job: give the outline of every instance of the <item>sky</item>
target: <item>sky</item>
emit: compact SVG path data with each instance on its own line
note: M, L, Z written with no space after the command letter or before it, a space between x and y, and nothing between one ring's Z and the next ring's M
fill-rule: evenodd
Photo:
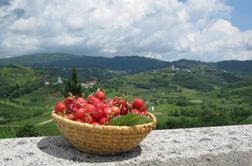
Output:
M24 55L28 54L60 52L81 55L113 57L116 56L126 56L135 55L149 57L169 61L185 58L190 59L206 61L237 60L245 60L252 59L252 0L119 0L69 0L65 1L59 0L0 0L0 58Z

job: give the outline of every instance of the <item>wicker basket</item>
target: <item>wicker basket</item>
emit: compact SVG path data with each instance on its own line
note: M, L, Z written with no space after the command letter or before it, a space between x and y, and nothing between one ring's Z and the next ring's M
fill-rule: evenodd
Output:
M153 120L153 122L148 123L140 125L130 126L113 126L97 125L93 125L86 123L81 123L70 120L58 115L54 112L52 112L52 117L55 122L57 127L66 139L76 148L82 151L95 154L99 154L103 155L110 154L122 153L130 150L139 145L142 140L156 127L156 119L153 114L149 113L149 115Z

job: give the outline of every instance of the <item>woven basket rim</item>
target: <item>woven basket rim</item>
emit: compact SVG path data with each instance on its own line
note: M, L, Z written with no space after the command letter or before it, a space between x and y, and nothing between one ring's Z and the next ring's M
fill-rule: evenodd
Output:
M56 113L55 114L55 110L54 112L53 110L51 115L53 119L57 119L61 121L64 121L65 123L69 123L73 125L83 126L84 127L105 129L107 128L108 129L117 129L121 130L121 128L128 129L139 128L151 125L152 126L156 124L157 123L157 119L156 118L152 113L148 112L148 114L153 121L151 122L138 125L128 126L121 126L105 125L97 125L86 123L82 123L71 120L61 116Z

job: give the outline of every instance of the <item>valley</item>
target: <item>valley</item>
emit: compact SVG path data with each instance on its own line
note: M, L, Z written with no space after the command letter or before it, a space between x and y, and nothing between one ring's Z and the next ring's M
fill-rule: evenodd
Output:
M126 68L123 70L112 70L117 68L115 67L105 69L92 66L90 67L77 67L78 74L80 82L95 81L95 84L87 88L83 88L83 93L86 96L98 87L104 88L109 96L124 94L129 96L129 100L135 97L143 98L146 101L149 108L158 118L158 122L157 129L185 128L190 127L215 126L252 123L252 78L250 74L250 68L232 71L217 68L212 64L206 64L202 62L182 60L172 63L174 67L169 62L167 66L158 66L154 68L139 67L133 72ZM54 123L50 119L50 114L53 109L54 103L58 100L63 99L61 92L64 85L58 82L59 76L62 78L63 82L68 79L71 73L71 67L42 67L31 64L27 65L13 64L3 64L0 69L0 138L9 138L17 136L17 131L27 125L32 125L38 131L39 135L58 135L59 133Z

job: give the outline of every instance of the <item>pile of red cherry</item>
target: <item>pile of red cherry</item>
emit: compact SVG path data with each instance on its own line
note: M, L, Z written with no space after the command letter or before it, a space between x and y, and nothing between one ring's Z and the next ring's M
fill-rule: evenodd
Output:
M56 113L68 119L83 123L86 123L98 125L109 125L111 119L115 117L120 116L126 115L130 112L134 114L148 115L147 109L145 104L142 100L138 98L134 99L133 103L122 97L115 96L114 99L107 98L104 90L98 89L94 95L90 95L86 100L84 98L71 96L67 98L62 101L57 102L54 109Z

